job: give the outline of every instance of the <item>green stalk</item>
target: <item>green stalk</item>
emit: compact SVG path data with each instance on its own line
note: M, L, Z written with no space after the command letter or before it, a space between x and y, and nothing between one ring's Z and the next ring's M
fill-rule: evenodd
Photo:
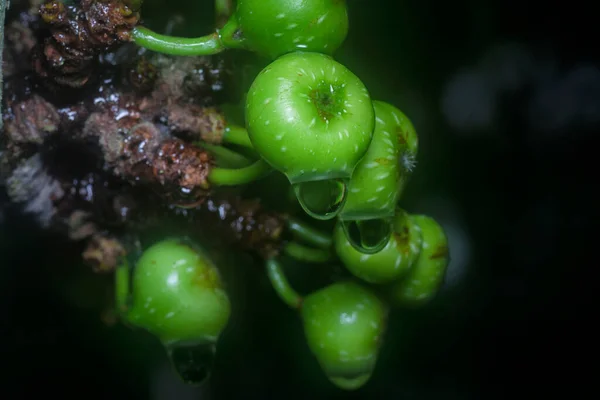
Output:
M217 29L214 33L200 37L194 38L185 38L163 35L142 26L135 27L132 32L133 36L133 41L138 45L147 49L160 53L178 56L193 56L212 55L217 54L229 48L238 48L243 46L243 40L236 33L238 29L237 19L233 15L222 29Z
M288 217L286 221L287 227L293 234L307 242L322 249L329 249L332 245L332 237L315 229L306 223L291 217Z
M292 288L283 271L281 264L275 259L268 259L266 262L266 266L267 274L271 283L271 284L282 301L295 310L301 307L302 301L302 297Z
M259 160L248 166L237 169L218 168L220 167L213 168L209 175L209 181L215 185L222 186L233 186L245 184L252 182L260 178L272 169L270 167L264 160Z
M254 148L251 142L246 129L242 127L234 125L229 125L225 130L222 140L227 143L242 146L254 150Z
M196 144L210 152L215 158L218 165L227 167L236 168L247 167L252 161L246 157L234 151L222 146L209 144L202 142Z
M292 242L285 245L283 249L284 253L289 256L301 261L313 263L321 263L329 261L331 258L331 254L329 251L307 247L294 242Z

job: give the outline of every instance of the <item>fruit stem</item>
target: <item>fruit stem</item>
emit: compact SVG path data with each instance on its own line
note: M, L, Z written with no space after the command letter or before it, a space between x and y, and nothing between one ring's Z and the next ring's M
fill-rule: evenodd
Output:
M281 264L274 258L266 260L266 264L267 274L271 283L271 284L282 301L290 307L294 309L299 309L302 303L302 298L290 285L284 273Z
M180 56L191 56L212 55L217 54L229 48L238 48L242 47L244 41L238 33L238 25L236 17L232 16L222 29L217 29L214 33L200 37L194 38L184 38L160 34L142 26L135 27L132 31L133 40L136 44L149 50L165 54Z
M312 227L305 222L292 217L288 217L286 221L287 227L293 234L309 243L318 247L322 249L329 249L332 244L332 238L328 235L317 230Z
M212 169L208 178L211 183L221 186L233 186L245 184L255 181L271 170L270 166L264 160L259 160L246 167L235 169L221 168L217 167Z
M286 244L283 249L284 253L289 256L301 261L313 263L318 263L327 262L331 257L331 253L325 250L312 248L293 242Z
M245 128L235 125L230 125L224 130L223 140L224 142L241 146L254 150L252 143Z
M222 146L209 144L202 142L196 144L201 147L202 147L211 153L215 158L218 165L226 167L235 168L247 167L253 162L246 157L234 151Z

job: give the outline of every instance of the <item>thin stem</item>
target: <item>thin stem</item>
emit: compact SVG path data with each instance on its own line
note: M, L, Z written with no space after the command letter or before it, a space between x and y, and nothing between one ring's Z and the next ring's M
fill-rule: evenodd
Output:
M252 163L252 161L246 157L234 151L222 146L209 144L202 142L197 144L198 146L202 147L211 153L215 158L218 165L225 167L238 168L245 167Z
M262 177L267 172L271 171L271 167L263 160L259 160L248 166L243 168L235 169L220 168L218 167L212 169L209 175L209 179L213 184L223 186L233 186L245 184L252 182Z
M222 140L227 143L233 144L249 148L254 149L251 141L245 128L235 125L229 125L225 130Z
M224 46L216 32L212 34L196 38L184 38L159 34L141 26L137 26L132 30L134 43L149 50L165 54L180 56L189 56L212 55L219 53L225 50Z
M292 242L285 245L283 249L284 253L289 256L301 261L315 263L321 263L329 261L331 258L331 253L328 251L320 249L316 249L304 246L294 242Z
M294 309L299 309L302 303L302 298L290 285L287 279L280 263L275 259L274 258L266 260L266 268L268 276L272 286L275 290L282 301L290 307Z
M239 48L243 46L244 39L239 36L237 19L232 16L222 29L211 34L195 38L185 38L165 35L157 33L143 26L137 26L132 31L133 41L140 46L153 51L165 54L180 56L190 56L213 55L221 52L229 48Z
M312 227L304 222L288 216L287 221L287 228L294 234L298 237L311 244L323 249L329 249L332 245L332 240L331 236L317 230Z

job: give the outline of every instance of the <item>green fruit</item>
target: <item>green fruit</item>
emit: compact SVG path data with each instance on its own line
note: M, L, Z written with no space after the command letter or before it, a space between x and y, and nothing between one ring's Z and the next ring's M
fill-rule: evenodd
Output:
M380 284L391 282L407 274L411 267L416 262L421 246L421 234L417 226L404 210L397 208L393 223L393 232L383 249L375 254L366 254L357 250L349 241L342 226L343 222L339 220L336 226L334 236L334 244L337 255L348 270L357 277L367 282Z
M236 12L236 17L247 48L274 59L286 53L297 51L319 52L332 55L343 43L348 33L348 20L346 0L238 0Z
M430 301L436 294L442 284L449 261L449 255L447 238L443 229L433 218L423 215L413 215L410 218L421 233L422 241L420 249L420 253L411 271L402 279L391 285L391 296L395 303L399 305L403 305L420 306Z
M141 327L158 336L163 343L169 346L179 343L194 344L215 343L230 318L230 303L221 281L218 270L206 256L182 241L176 240L165 240L151 246L142 254L134 269L132 283L132 304L126 315L127 320L133 325Z
M375 120L373 106L367 89L357 76L332 58L323 54L298 52L282 56L262 70L249 89L246 108L246 117L248 132L254 147L269 164L286 175L292 184L296 183L339 178L350 179L355 167L366 152L371 141Z
M418 140L418 136L415 128L410 119L401 111L388 103L380 103L381 109L383 110L387 109L387 113L392 117L394 124L399 145L399 153L406 158L407 155L413 158L417 157L419 141ZM401 166L405 169L410 169L404 161Z
M255 149L268 164L285 175L293 186L300 204L310 216L320 219L330 219L335 217L343 207L347 197L347 182L351 177L355 167L367 151L374 130L374 110L368 91L361 81L352 72L329 56L323 54L298 52L284 55L262 70L251 86L248 94L246 106L246 118L248 134Z
M350 244L358 251L365 254L374 254L380 252L389 241L393 229L391 221L398 201L406 184L411 170L407 169L407 163L413 163L418 147L418 139L413 126L406 116L394 106L381 101L373 101L376 119L374 134L367 153L356 167L348 186L348 196L343 208L338 215Z
M310 349L315 356L324 372L332 383L343 389L354 390L362 386L369 380L376 363L386 323L388 308L375 294L355 282L338 282L311 294L304 299L301 312L306 339Z
M348 198L338 217L344 220L359 220L381 218L388 218L393 216L407 173L402 163L403 158L407 152L411 155L416 155L418 144L418 138L413 126L405 115L395 107L382 101L373 101L376 120L372 141L366 154L357 166L350 180Z

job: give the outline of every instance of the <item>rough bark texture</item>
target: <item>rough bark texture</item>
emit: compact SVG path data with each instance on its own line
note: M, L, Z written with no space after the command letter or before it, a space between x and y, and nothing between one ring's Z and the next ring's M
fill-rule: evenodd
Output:
M139 16L119 0L83 0L67 7L58 0L41 1L20 2L6 26L2 119L5 125L0 141L0 176L10 200L36 219L42 228L53 230L82 245L82 258L97 273L112 271L130 247L128 238L182 217L188 231L206 229L222 236L225 242L267 258L276 254L282 240L283 217L262 208L259 202L241 198L238 193L225 194L210 186L208 176L215 163L210 153L202 148L202 143L220 144L226 122L218 107L230 82L230 72L222 56L196 57L139 56L127 42Z

